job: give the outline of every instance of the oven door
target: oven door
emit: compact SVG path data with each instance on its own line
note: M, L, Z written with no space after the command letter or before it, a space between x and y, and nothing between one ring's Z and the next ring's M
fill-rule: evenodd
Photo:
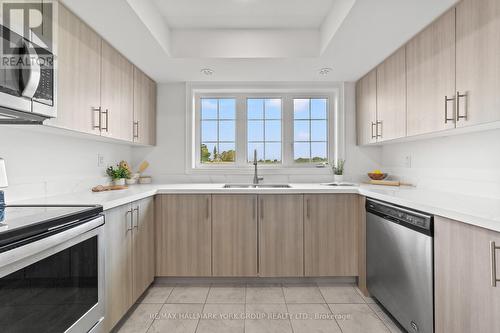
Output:
M62 232L0 254L0 325L2 332L23 333L27 332L48 333L66 332L71 333L95 332L100 330L104 316L104 238L103 229L104 218L101 216L88 222Z

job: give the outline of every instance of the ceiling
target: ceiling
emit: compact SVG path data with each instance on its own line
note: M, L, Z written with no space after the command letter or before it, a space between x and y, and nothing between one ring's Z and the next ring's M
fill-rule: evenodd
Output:
M440 15L455 4L456 0L231 0L60 0L137 66L158 82L211 81L223 82L242 81L292 81L355 81L374 67ZM333 68L329 75L320 75L319 70L325 67ZM213 74L207 76L200 71L204 68L213 69Z
M169 26L174 29L191 29L195 28L214 29L262 29L277 28L281 29L302 28L311 28L318 29L330 10L334 0L216 0L153 0Z

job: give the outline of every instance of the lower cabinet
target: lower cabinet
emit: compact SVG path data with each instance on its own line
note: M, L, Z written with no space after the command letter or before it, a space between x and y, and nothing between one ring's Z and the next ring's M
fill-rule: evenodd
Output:
M254 277L258 275L257 240L257 195L212 195L212 254L213 276L222 277Z
M115 208L105 212L105 218L106 256L105 261L106 273L106 306L105 325L106 331L110 331L118 322L138 298L154 280L154 249L152 239L152 232L154 228L154 215L153 198L147 198L140 201Z
M304 195L305 208L304 217L304 244L305 276L358 276L358 259L359 247L358 243L359 227L359 202L357 194L326 194L316 195Z
M263 277L296 277L304 275L303 240L303 195L292 195L279 194L275 195L259 195L259 275Z
M435 333L471 333L488 333L500 331L500 281L494 286L493 279L500 279L500 249L494 249L492 245L500 246L500 233L443 218L436 217L434 226L435 232L434 244L435 252Z
M157 213L156 218L156 275L166 277L170 276L187 277L207 277L212 275L212 262L211 258L212 242L212 222L211 195L167 195L157 195L156 202Z

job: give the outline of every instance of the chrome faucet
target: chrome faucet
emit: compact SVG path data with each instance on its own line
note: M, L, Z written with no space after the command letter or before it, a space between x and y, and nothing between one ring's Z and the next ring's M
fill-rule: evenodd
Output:
M260 181L264 179L263 177L258 177L258 167L257 154L257 150L254 150L254 159L253 163L254 167L254 174L253 183L254 185L258 185Z

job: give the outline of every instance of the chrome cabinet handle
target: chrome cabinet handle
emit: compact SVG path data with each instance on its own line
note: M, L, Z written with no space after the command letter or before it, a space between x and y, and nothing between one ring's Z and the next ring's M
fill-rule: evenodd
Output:
M457 91L456 96L457 103L456 110L456 119L457 123L461 119L467 120L467 108L465 109L465 113L464 115L460 115L460 98L466 98L467 96L467 94L466 93L462 94L461 95L459 91Z
M135 224L133 224L133 228L139 229L139 215L140 213L139 206L138 206L132 210L137 213L136 214Z
M106 111L101 111L101 114L104 114L106 118L106 125L105 127L101 127L101 130L105 130L107 133L109 130L109 110L107 109L104 110Z
M126 222L130 222L129 223L127 227L126 232L131 231L133 228L133 223L132 221L133 217L133 213L132 209L131 209L126 212L126 218L128 218L130 214L130 218L126 220L128 221Z
M497 278L496 271L496 250L500 250L500 246L496 246L496 244L494 241L490 241L490 250L491 270L491 283L492 287L496 287L497 286L497 282L500 282L500 279Z
M376 125L376 123L372 122L371 123L371 138L373 139L377 138L377 133L374 134L374 128Z
M97 126L95 123L95 114L94 115L94 124L93 128L98 130L101 131L102 127L101 112L101 108L100 106L98 107L92 107L92 111L95 113L96 112L98 113L98 119Z
M139 139L139 121L135 121L137 122L133 122L133 138L135 139Z
M446 124L450 121L454 121L454 117L450 118L448 116L448 102L453 101L455 101L455 97L450 98L447 96L445 96L445 118L444 116L445 124Z
M383 130L383 121L377 121L376 124L376 137L378 138L382 138ZM378 129L379 127L380 124L380 135Z

